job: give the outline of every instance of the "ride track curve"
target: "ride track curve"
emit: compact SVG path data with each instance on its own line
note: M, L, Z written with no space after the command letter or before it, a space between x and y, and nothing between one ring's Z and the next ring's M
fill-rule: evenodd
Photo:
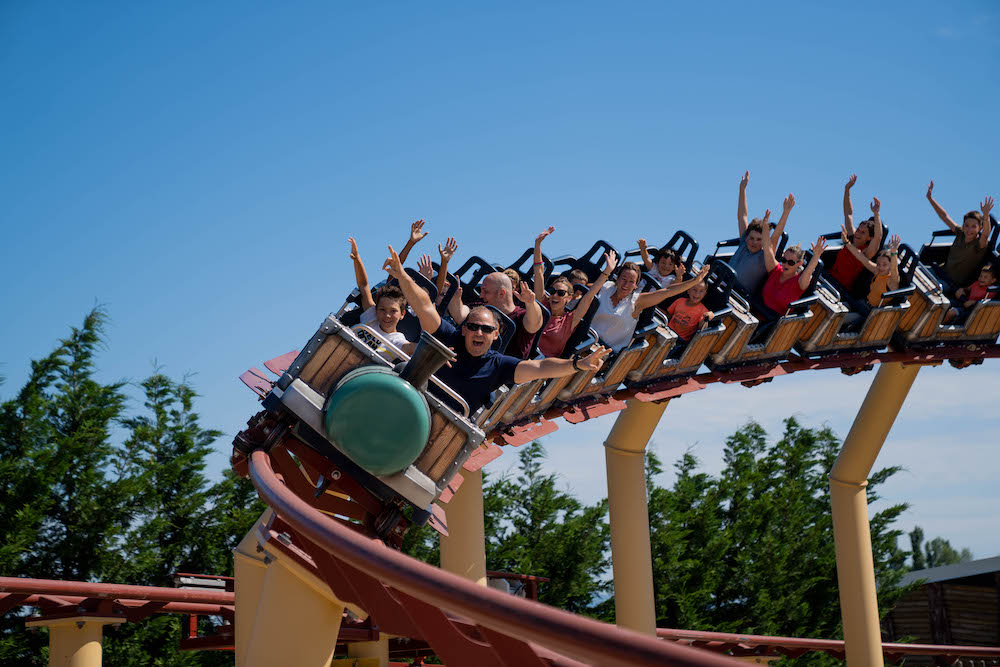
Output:
M291 491L273 471L269 454L259 449L251 454L248 463L249 475L261 498L296 535L318 548L340 567L346 566L378 581L388 594L409 609L414 625L426 624L426 608L446 610L474 622L481 639L475 642L482 650L477 665L566 665L593 664L614 667L675 665L679 666L730 667L740 663L735 659L665 641L486 588L395 551L375 539L365 537L314 508ZM346 602L351 602L350 581L324 576L336 595ZM395 634L398 629L376 610L372 612L384 632ZM447 664L467 664L448 658L449 646L434 647Z

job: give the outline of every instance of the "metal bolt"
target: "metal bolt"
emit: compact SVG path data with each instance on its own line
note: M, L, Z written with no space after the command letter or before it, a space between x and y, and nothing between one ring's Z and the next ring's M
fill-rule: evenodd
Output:
M334 480L338 480L341 479L342 473L338 470L333 470L330 474L330 478Z
M291 536L287 533L283 532L276 535L277 539L281 542L286 545L291 545Z

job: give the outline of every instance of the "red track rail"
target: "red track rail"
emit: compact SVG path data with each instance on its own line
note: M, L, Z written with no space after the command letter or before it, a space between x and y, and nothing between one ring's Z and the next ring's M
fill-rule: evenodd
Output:
M268 454L255 450L249 461L250 476L261 497L291 529L331 556L338 565L358 570L416 602L452 612L477 624L479 632L497 652L498 665L544 665L539 652L531 652L530 642L575 660L612 667L657 666L669 665L731 667L737 663L731 658L663 641L485 588L392 550L373 539L364 537L316 510L289 490L274 474ZM424 637L436 651L435 637Z

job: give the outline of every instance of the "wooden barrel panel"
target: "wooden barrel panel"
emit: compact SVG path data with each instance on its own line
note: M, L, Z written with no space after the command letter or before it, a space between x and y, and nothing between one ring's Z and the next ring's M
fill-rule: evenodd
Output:
M338 336L327 336L316 351L308 360L299 375L300 379L312 388L316 388L313 381L316 375L334 352L340 351L342 359L346 354L351 346L349 342Z
M445 474L466 443L467 437L465 433L456 428L453 436L446 444L442 446L438 457L428 470L424 471L430 479L436 482Z

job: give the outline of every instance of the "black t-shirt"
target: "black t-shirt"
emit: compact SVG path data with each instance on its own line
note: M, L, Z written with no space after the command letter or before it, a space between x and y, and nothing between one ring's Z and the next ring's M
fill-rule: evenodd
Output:
M465 399L469 406L470 416L489 401L491 393L500 386L514 384L514 373L517 365L522 360L515 357L504 355L492 350L479 357L472 356L467 352L463 335L449 322L442 320L440 325L433 335L456 352L457 358L450 367L444 366L434 375ZM431 384L432 391L443 398Z

